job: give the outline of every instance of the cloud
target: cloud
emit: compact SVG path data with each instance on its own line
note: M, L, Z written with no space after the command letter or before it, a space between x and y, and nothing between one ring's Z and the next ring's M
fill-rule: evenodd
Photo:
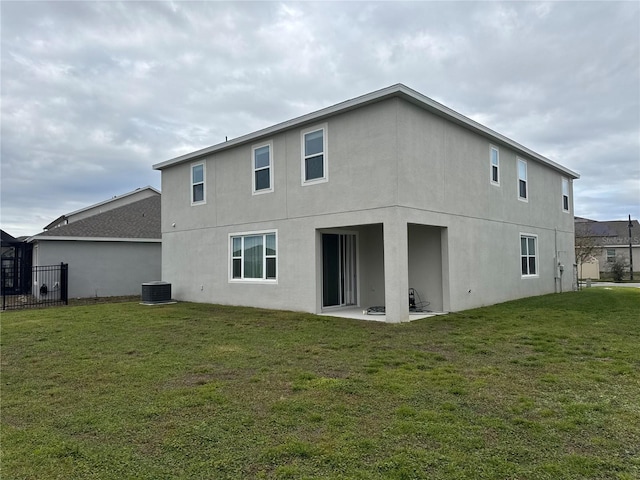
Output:
M640 146L637 139L640 128L640 8L636 2L294 2L2 2L1 30L2 52L2 228L15 235L34 233L57 216L148 184L159 187L160 175L150 165L400 82L583 174L575 184L576 214L601 219L618 218L624 211L640 217Z

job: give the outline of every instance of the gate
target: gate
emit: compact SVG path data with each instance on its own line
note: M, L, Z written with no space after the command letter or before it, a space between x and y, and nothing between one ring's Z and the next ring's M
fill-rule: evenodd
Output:
M68 264L64 264L45 266L35 266L28 268L21 268L19 273L15 269L17 265L2 264L0 275L0 283L2 290L2 310L59 305L68 305ZM15 278L22 278L18 283Z

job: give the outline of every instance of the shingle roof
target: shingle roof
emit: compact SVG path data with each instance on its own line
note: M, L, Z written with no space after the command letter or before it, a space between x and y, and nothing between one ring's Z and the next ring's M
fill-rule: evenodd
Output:
M628 238L628 226L629 222L626 220L622 221L597 221L588 224L589 233L593 236L620 237L624 237ZM637 220L632 220L632 232L640 233L640 225Z
M161 198L159 194L83 219L76 221L72 223L45 231L33 237L35 239L46 239L46 237L77 237L100 238L161 239Z
M135 195L146 194L150 192L160 195L160 192L156 189L150 186L138 188L130 192L116 196L100 202L60 216L51 222L42 229L47 230L51 229L63 224L71 223L72 218L77 215L91 210L100 209L100 211L105 211L111 208L117 208L118 204L113 203L117 201L120 205L124 204L121 200ZM83 215L86 217L90 215Z
M2 246L11 246L17 243L20 243L20 241L9 234L3 230L0 230L1 242Z
M590 220L586 222L582 219L576 221L576 235L584 237L594 237L598 238L597 243L604 245L614 245L618 244L625 245L629 243L629 220L611 221L596 221ZM640 223L636 220L632 220L631 239L633 244L640 244Z

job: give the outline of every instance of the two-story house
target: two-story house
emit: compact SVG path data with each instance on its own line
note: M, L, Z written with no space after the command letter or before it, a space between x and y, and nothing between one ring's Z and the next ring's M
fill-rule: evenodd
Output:
M434 311L453 311L573 288L574 240L572 183L579 175L400 83L226 142L153 165L162 172L162 278L172 284L174 298L182 300L286 309L319 313L348 306L385 306L387 322L401 322L409 319L408 290L415 289Z

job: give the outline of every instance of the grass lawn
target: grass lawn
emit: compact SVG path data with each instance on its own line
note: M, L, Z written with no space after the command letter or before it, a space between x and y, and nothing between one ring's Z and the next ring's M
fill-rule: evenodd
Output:
M317 479L639 479L640 471L640 289L595 289L538 297L397 325L323 317L298 313L186 303L150 307L131 302L6 312L2 314L1 429L2 479Z

